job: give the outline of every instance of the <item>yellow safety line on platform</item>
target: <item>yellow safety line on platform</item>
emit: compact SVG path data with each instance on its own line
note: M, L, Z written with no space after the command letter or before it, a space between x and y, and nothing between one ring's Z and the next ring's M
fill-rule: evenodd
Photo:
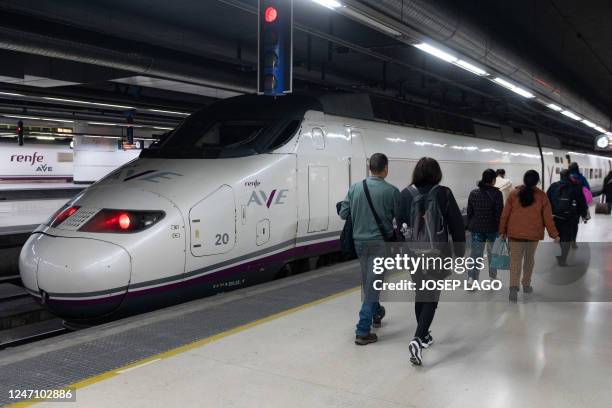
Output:
M254 327L294 313L326 302L359 290L359 286L353 288L292 308L245 324L191 343L163 352L105 372L85 379L62 388L65 389L80 389L107 379L114 377L131 368L157 360L164 359L219 340ZM27 407L40 402L46 402L43 400L30 400L15 403L8 405L7 408Z

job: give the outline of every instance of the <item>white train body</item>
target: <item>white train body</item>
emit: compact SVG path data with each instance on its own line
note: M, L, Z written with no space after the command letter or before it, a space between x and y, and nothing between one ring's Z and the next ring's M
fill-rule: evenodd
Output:
M305 105L301 111L291 113L282 142L267 152L234 154L239 157L192 158L193 152L184 149L148 158L142 157L120 168L86 190L66 205L74 212L60 223L41 225L29 238L20 255L20 270L23 282L28 291L57 314L69 320L95 319L115 313L140 311L270 279L278 269L291 260L337 251L339 247L338 239L343 223L336 214L335 204L343 199L350 184L367 176L367 157L376 152L384 152L390 159L389 181L401 189L408 185L416 161L423 156L432 156L440 162L444 175L443 184L451 187L461 207L466 205L468 195L485 168L505 168L514 185L518 185L524 172L529 169L541 169L541 157L537 148L330 115ZM567 166L567 154L583 168L596 170L597 177L589 178L594 190L601 189L601 180L612 167L611 159L590 155L579 155L544 148L545 169L555 181L557 169ZM118 229L122 210L127 213L133 226L136 218L148 219L151 225L137 231ZM112 224L110 231L92 230L95 217L100 217L99 228ZM248 103L270 100L251 96L240 98ZM224 152L240 149L239 144L224 147ZM237 122L250 115L234 112ZM280 102L275 101L270 108L278 109ZM222 119L227 126L233 126L230 119ZM110 209L109 218L99 216Z

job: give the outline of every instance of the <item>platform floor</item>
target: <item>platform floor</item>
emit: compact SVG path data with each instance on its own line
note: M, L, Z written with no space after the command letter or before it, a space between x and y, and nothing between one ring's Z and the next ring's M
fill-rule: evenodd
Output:
M412 302L388 302L383 328L377 330L380 342L363 347L354 345L354 327L360 302L359 291L342 288L351 272L358 273L355 262L328 268L306 275L204 300L93 329L0 354L0 379L14 369L22 376L25 367L40 367L40 371L28 373L31 382L62 384L60 378L77 377L77 403L45 403L39 405L53 407L103 407L114 406L147 407L175 406L188 407L457 407L556 407L610 407L609 390L612 373L612 302L531 302L515 304L504 302L442 302L431 330L436 343L424 353L424 367L413 367L409 361L408 343L415 329ZM179 328L186 331L199 320L202 326L226 327L197 341L156 354L152 345L176 335ZM612 242L612 217L594 215L594 220L581 228L580 238L585 241ZM77 367L85 372L124 353L126 347L141 358L90 377L69 372ZM190 320L192 311L208 303L221 302L226 305L225 298L249 302L240 309L217 309L221 314L198 315L198 320ZM273 315L269 300L294 306ZM235 325L246 313L252 318L248 323L234 326L225 323L229 318ZM115 340L97 345L105 336ZM167 333L159 333L160 326L168 329ZM138 329L139 336L129 333Z
M199 407L436 407L610 407L609 388L612 375L612 304L533 304L523 305L464 303L441 304L432 332L437 342L424 355L424 367L411 367L407 344L415 327L411 304L387 303L388 317L379 332L379 343L361 347L353 344L353 326L359 305L359 294L355 292L294 314L270 321L167 358L156 360L122 371L113 377L77 391L77 405L87 407L127 406L132 407L159 407L166 406ZM49 407L71 407L75 404L48 403Z

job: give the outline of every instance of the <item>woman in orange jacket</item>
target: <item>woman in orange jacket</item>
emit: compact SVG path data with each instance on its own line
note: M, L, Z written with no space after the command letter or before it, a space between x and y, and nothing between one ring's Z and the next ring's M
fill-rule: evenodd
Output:
M540 240L544 239L544 227L549 235L557 241L559 236L553 220L551 206L547 196L543 191L536 187L539 181L539 174L534 170L529 170L524 175L523 184L512 191L507 200L501 216L499 232L502 238L508 237L510 254L510 278L509 299L512 303L517 301L520 282L522 284L524 293L529 293L533 292L531 281L534 265L535 251ZM522 265L522 280L521 277L521 263Z

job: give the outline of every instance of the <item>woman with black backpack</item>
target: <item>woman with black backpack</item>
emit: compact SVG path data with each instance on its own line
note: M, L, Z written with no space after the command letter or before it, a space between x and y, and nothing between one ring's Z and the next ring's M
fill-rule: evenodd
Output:
M403 190L400 198L399 221L407 241L417 244L424 241L422 232L426 230L425 226L421 224L427 212L434 213L441 217L432 217L432 224L442 224L431 229L440 231L434 237L429 234L429 239L433 239L441 251L435 255L441 257L452 256L463 257L465 249L465 230L462 216L456 201L450 189L439 185L442 178L442 171L437 161L433 158L423 157L417 163L414 170L411 185ZM426 279L444 279L444 271L418 271L411 276L416 284L415 311L417 326L414 337L409 345L411 363L415 365L422 365L422 350L428 347L434 342L429 329L434 317L440 294L440 290L420 290L421 282ZM454 244L454 252L448 243L450 235Z
M496 172L492 169L488 169L483 172L481 180L478 183L478 188L471 192L468 199L467 217L468 229L471 233L471 258L476 259L483 256L485 246L489 241L488 250L488 260L491 261L491 249L496 239L501 215L503 208L503 196L501 191L495 187L496 177ZM472 288L474 281L479 280L479 270L475 268L468 269L468 288ZM497 271L489 266L489 276L492 280L497 278Z

